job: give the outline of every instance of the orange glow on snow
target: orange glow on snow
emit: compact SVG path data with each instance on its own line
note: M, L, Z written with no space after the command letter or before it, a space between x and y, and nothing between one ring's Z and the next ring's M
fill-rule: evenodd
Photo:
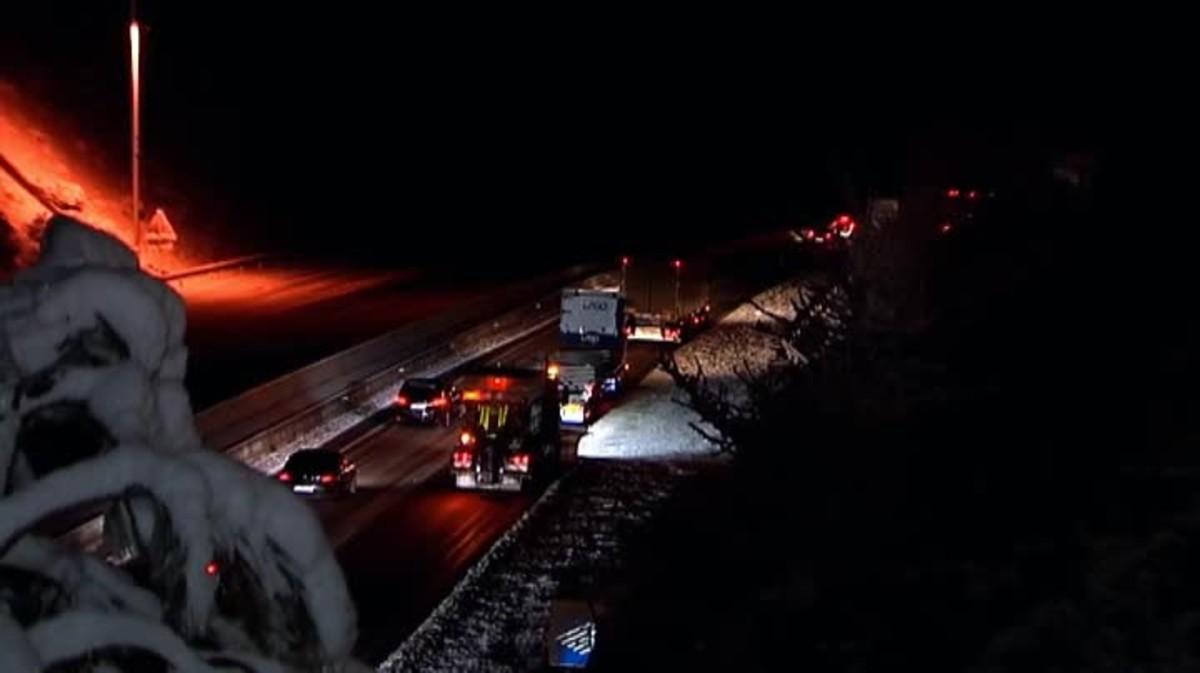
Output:
M42 109L15 87L0 80L0 217L11 226L17 251L17 267L25 266L35 259L44 222L54 213L68 216L113 235L132 247L135 235L130 216L132 211L127 163L114 165L112 161L128 162L127 154L114 158L100 155L88 140L67 129L54 112ZM173 251L150 249L143 256L143 266L152 272L169 273L209 260L193 260L177 246ZM135 24L130 26L131 48L140 51L140 31ZM148 203L142 201L150 212L160 204ZM181 243L186 244L186 235L180 231Z

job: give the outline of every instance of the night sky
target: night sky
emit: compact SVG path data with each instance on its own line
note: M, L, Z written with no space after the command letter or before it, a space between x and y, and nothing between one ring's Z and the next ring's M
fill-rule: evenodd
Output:
M922 180L989 179L1038 153L1094 144L1100 65L1080 66L1075 47L1047 34L1054 58L1022 71L1001 71L1006 62L975 61L958 48L975 40L970 32L952 32L930 39L838 27L723 31L685 16L465 16L436 19L348 5L246 9L243 2L143 2L140 11L151 30L147 57L145 138L151 198L168 205L184 229L199 224L230 242L229 249L278 247L386 261L500 250L539 257L546 236L578 249L577 230L595 232L595 251L678 248L678 241L807 222L851 206L867 193L911 189L916 165ZM126 130L125 2L47 2L7 8L0 44L0 76L31 88L53 108L63 109L123 167Z

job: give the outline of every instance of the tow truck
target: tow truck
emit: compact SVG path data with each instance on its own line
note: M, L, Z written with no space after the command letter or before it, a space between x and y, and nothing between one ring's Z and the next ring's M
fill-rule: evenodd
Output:
M455 382L463 425L455 436L456 442L452 455L450 472L455 487L462 489L523 491L536 479L552 471L559 460L561 451L557 388L545 376L541 369L496 368L465 375Z

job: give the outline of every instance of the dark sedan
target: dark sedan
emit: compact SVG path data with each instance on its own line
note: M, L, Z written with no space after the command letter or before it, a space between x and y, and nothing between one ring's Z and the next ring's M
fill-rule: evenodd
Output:
M292 454L281 471L276 476L279 481L290 487L293 492L304 495L328 495L351 494L357 492L357 468L350 460L335 451L324 449L302 449Z
M399 417L404 420L422 423L435 423L449 427L453 405L452 392L437 379L415 378L404 381L396 399Z

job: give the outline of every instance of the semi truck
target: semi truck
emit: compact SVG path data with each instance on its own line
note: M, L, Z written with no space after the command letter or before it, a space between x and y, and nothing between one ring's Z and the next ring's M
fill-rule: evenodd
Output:
M547 367L547 378L556 383L559 393L559 417L562 424L576 426L585 425L594 414L599 402L605 398L619 394L627 367L625 360L626 335L625 330L625 301L618 288L592 289L568 288L562 292L559 337L560 349L550 357Z

